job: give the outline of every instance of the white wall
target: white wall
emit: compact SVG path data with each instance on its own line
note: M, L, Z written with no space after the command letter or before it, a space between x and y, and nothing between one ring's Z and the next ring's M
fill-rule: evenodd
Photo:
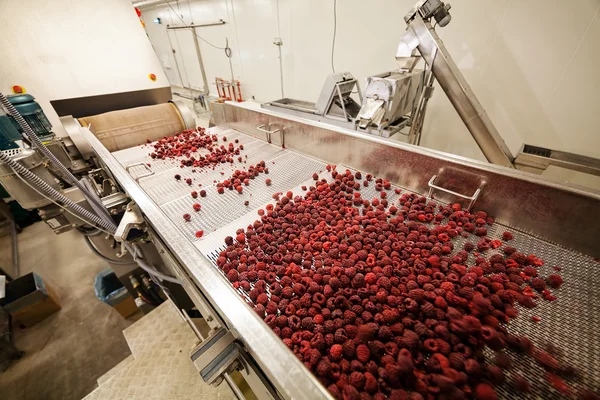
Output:
M600 114L596 94L600 84L600 0L462 0L452 2L452 23L437 31L512 151L516 153L523 143L538 145L600 157ZM233 52L234 76L241 80L245 97L255 96L259 101L272 100L280 97L278 49L271 43L274 37L281 36L283 40L284 87L286 97L315 102L325 77L331 70L331 46L333 30L333 0L192 0L188 2L169 0L186 23L206 23L221 18L227 22L225 26L200 28L199 35L221 47L228 36ZM337 71L348 70L360 79L395 67L394 57L399 38L405 29L403 17L416 0L338 0L337 37L334 63ZM480 160L484 157L441 89L437 88L426 119L423 142L424 146ZM149 36L160 58L168 64L166 71L172 84L180 84L167 38L166 24L182 24L166 3L142 8ZM229 64L221 51L200 43L213 94L215 76L230 77ZM173 44L177 53L187 54L185 84L200 88L199 71L194 48L181 41ZM569 172L552 173L555 177L580 183L591 181ZM157 16L162 18L163 25L151 23ZM600 180L591 180L592 184L600 185Z
M62 126L49 101L59 99L79 97L168 86L168 81L130 1L125 0L1 0L0 5L0 47L2 54L0 65L0 91L10 95L12 85L21 85L38 100L50 120L56 133L65 134ZM152 72L159 78L153 83L147 76Z

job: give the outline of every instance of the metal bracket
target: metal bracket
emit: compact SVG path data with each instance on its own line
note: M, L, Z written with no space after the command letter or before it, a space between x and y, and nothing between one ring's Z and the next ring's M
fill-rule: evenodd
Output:
M149 172L140 175L135 178L134 177L135 181L139 183L140 178L144 178L155 174L155 173L147 163L141 162L137 162L139 163L134 163L127 166L126 165L125 169L128 173L130 169L137 166L144 166L145 169L149 171Z
M124 214L120 222L114 235L115 240L119 242L123 242L126 240L129 233L132 228L141 229L144 224L144 219L142 215L141 211L135 202L131 201L127 206Z
M219 328L210 335L191 352L190 356L193 363L200 373L203 380L209 384L217 386L225 379L225 375L230 373L239 368L241 365L238 359L241 354L241 349L236 342L231 332L223 328Z
M270 124L264 124L257 127L255 128L258 130L265 133L266 134L266 138L268 143L272 143L271 136L273 134L279 132L280 136L281 146L285 148L284 135L284 131L282 128L278 128L273 130L270 130Z
M436 189L470 201L467 210L471 211L470 210L474 203L475 203L481 192L481 191L485 184L485 182L482 182L479 187L472 196L468 196L445 188L438 186L434 184L435 180L439 176L435 175L429 180L428 185L429 187L428 198L432 198L433 190Z

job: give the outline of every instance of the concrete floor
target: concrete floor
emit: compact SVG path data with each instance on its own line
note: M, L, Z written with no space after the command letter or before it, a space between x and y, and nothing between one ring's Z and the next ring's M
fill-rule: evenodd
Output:
M6 371L0 374L0 398L4 400L55 399L80 399L93 390L99 377L130 355L130 351L121 332L142 315L136 314L128 320L123 319L116 311L96 298L93 287L95 275L109 266L95 256L86 245L81 235L74 230L57 236L43 221L24 229L19 236L19 247L21 274L35 271L55 290L62 306L62 310L29 329L13 328L14 344L26 354ZM10 242L8 236L0 239L0 265L10 266Z

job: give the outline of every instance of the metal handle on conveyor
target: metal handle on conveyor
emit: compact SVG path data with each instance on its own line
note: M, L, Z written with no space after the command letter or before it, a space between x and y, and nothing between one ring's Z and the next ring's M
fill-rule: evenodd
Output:
M470 201L467 210L470 210L473 205L476 201L480 194L482 189L486 182L482 182L479 188L475 192L472 196L465 195L445 188L435 185L434 183L438 176L434 175L428 182L429 192L427 197L432 198L433 190L436 189Z
M137 166L144 166L144 167L148 172L140 175L135 178L135 181L139 183L140 178L144 178L155 174L155 173L150 166L146 163L142 162L138 162L138 163L131 164L125 167L125 168L128 173L130 169Z
M285 148L284 139L284 134L283 129L279 128L274 130L269 130L270 126L270 123L268 127L266 123L255 128L258 130L265 133L266 134L267 142L272 144L271 139L271 135L278 132L280 133L281 146Z

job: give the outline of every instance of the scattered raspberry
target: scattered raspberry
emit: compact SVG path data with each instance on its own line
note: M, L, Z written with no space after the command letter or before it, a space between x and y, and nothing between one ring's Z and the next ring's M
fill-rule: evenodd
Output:
M198 192L196 191L192 191L191 194L192 198L197 198L198 196Z
M553 275L548 276L547 281L548 285L553 288L556 289L560 288L562 286L563 282L563 280L561 276L555 274L551 274Z
M196 238L201 238L203 236L204 232L203 230L197 230L195 234Z
M269 186L271 185L271 179L267 178L265 181L265 183L268 187Z
M191 219L191 215L187 213L183 215L183 219L187 222L189 222Z
M175 174L174 176L175 180L179 180L181 179L181 175L179 174Z
M185 178L185 182L189 185L193 184L192 183L192 179L191 178L187 178L186 180Z
M197 212L201 210L201 205L197 203L194 203L192 207L193 207L193 209Z
M509 241L513 239L513 234L511 232L505 231L504 233L503 231L502 237L504 241Z

